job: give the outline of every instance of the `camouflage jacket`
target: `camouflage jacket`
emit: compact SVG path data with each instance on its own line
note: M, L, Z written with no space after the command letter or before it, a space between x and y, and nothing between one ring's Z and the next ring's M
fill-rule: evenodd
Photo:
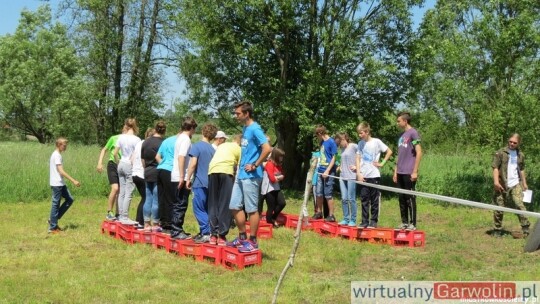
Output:
M499 169L499 182L502 186L506 188L507 182L508 172L509 151L511 150L507 147L501 149L496 152L493 158L492 167L494 169ZM524 156L523 152L522 154L518 148L517 150L518 164L517 168L519 177L521 182L521 171L523 171L525 167Z

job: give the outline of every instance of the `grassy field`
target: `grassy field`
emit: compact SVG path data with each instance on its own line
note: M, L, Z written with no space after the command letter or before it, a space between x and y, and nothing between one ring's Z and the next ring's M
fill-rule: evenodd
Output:
M21 143L0 145L8 160L2 170L1 179L2 194L0 230L6 232L0 248L0 303L148 303L152 302L167 303L269 303L279 275L288 258L293 242L293 231L283 228L275 230L273 239L259 241L263 252L263 265L235 272L186 258L182 258L142 245L128 245L100 233L100 225L105 213L107 188L105 175L98 175L94 170L99 148L70 146L64 156L65 166L69 173L82 181L82 188L70 188L76 201L59 224L67 230L57 235L48 235L46 221L50 210L47 163L52 147ZM509 233L503 238L494 238L488 234L492 224L492 215L490 211L445 205L431 200L419 199L418 227L426 232L426 246L422 248L403 248L363 243L353 243L346 240L323 238L312 232L303 233L295 265L288 273L279 297L279 303L346 303L350 301L350 282L372 280L483 280L514 280L533 281L540 277L540 269L536 266L540 259L540 253L524 254L522 250L525 240L512 238L512 234L520 231L517 218L509 213L505 218L505 227ZM397 224L399 217L397 198L387 194L382 204L380 225L391 227ZM285 212L298 213L301 203L297 196L290 194ZM186 217L186 230L195 234L197 225L190 209ZM138 200L136 196L130 210L133 216ZM21 200L5 199L14 192ZM340 213L340 202L336 201L338 218Z

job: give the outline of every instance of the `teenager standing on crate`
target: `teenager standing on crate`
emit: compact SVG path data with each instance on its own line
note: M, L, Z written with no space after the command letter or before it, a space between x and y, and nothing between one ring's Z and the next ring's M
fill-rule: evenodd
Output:
M238 122L243 124L243 134L241 144L241 155L237 178L234 183L229 207L234 217L239 230L239 234L238 238L226 244L231 247L238 247L239 252L250 252L258 250L258 245L256 237L259 222L258 203L260 189L263 173L262 164L272 150L261 127L253 118L253 108L251 102L243 101L235 105L234 110L234 114ZM248 241L247 237L245 224L246 218L244 210L249 214L250 228L250 237Z
M49 225L48 233L57 233L61 231L60 227L58 226L58 222L71 206L74 200L65 184L64 179L65 178L71 181L76 187L80 187L80 183L69 175L64 169L63 164L63 159L61 153L67 149L68 139L61 137L56 140L56 147L50 158L50 185L52 192L52 202L50 216L48 221ZM61 198L64 198L64 203L61 204Z
M189 153L190 161L187 173L187 189L192 190L194 194L192 201L194 215L198 222L200 231L194 239L195 243L206 243L210 241L210 228L208 214L208 175L209 165L216 151L210 143L214 138L218 131L216 126L212 124L205 124L202 129L202 140L194 144Z
M149 127L145 133L145 139L139 142L135 147L133 154L133 180L136 188L141 198L141 199L137 207L136 220L138 223L136 228L141 229L144 227L144 220L143 211L144 205L146 198L146 190L144 172L144 166L141 155L142 146L146 139L154 134L155 130Z
M120 134L110 136L105 146L101 150L96 169L99 174L103 171L103 160L106 153L109 152L109 156L107 164L107 175L109 183L111 188L110 193L108 197L108 207L106 217L106 219L112 221L117 219L118 213L118 204L119 182L119 178L118 173L117 164L115 160L114 153L115 146ZM113 208L116 208L116 213L113 212ZM124 133L125 129L121 132Z
M315 129L315 134L320 142L321 143L320 150L320 156L319 163L316 174L319 174L317 181L316 194L316 210L313 219L321 219L323 216L322 209L323 211L323 201L325 197L328 202L329 214L324 220L330 222L335 222L334 212L333 191L334 179L329 175L335 175L336 171L335 160L336 162L337 147L335 140L328 135L326 128L322 125L318 125Z
M176 192L175 199L173 200L171 216L172 223L171 226L171 237L180 240L191 239L191 235L185 232L183 227L184 221L188 206L188 202L190 191L186 186L187 176L187 170L190 159L189 153L191 146L191 137L195 132L197 125L196 121L190 117L185 117L181 127L181 132L177 138L174 149L173 170L171 173L171 182L175 184Z
M358 134L361 139L358 144L358 148L357 152L356 161L357 180L363 182L375 184L380 184L380 168L384 166L393 153L391 149L379 139L371 137L371 130L369 124L365 123L361 123L357 127ZM378 224L378 219L380 208L380 200L381 194L380 190L372 187L362 185L360 189L360 194L362 205L362 220L359 226L361 228L376 228ZM383 160L380 160L381 153L385 153Z
M122 134L119 137L115 147L114 154L115 159L117 159L120 151L121 153L121 157L118 163L119 185L120 188L118 200L119 210L119 219L122 224L134 225L138 222L129 219L129 210L132 198L132 194L135 187L133 179L133 154L135 147L141 140L136 134L138 133L138 126L136 120L133 118L129 118L125 120L124 127L126 131Z
M145 195L146 199L143 205L143 217L145 230L161 231L158 200L158 168L157 170L158 163L155 158L158 151L163 141L163 137L166 132L166 126L163 121L159 121L155 126L153 135L146 139L142 145L141 150L141 155L144 167L145 191Z
M285 199L282 191L281 190L280 182L284 180L284 176L282 167L283 161L285 155L284 151L278 148L273 148L269 158L264 167L265 170L261 187L261 195L266 196L267 207L266 220L267 224L272 224L274 228L278 228L277 218L286 205Z
M171 217L172 211L172 205L175 198L177 184L171 181L171 173L173 169L174 161L174 146L175 148L177 138L180 133L169 137L163 141L159 148L155 158L157 163L157 181L158 203L158 210L160 221L160 226L165 230L170 231L172 221Z
M344 133L339 133L335 136L335 140L341 150L341 161L338 168L341 178L339 181L342 199L343 219L339 224L342 225L347 225L352 227L356 226L357 211L356 194L356 175L354 171L356 163L357 144L351 143L348 134Z
M410 124L412 115L408 112L400 112L397 116L397 124L400 129L404 130L398 141L398 150L397 163L394 170L393 179L394 183L397 183L399 188L409 190L415 190L416 184L418 177L418 171L422 154L422 149L420 143L420 137L417 131ZM399 194L399 200L401 219L401 223L397 229L416 230L417 226L417 214L416 195Z

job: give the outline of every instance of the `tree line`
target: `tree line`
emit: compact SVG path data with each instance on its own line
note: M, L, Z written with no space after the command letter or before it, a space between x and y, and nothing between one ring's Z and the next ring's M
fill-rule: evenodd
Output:
M503 144L509 133L521 132L529 155L540 152L538 125L539 102L540 2L533 0L439 0L433 9L428 9L418 27L414 26L413 9L424 4L422 0L275 0L222 1L164 0L63 0L54 13L46 3L35 12L22 11L17 32L0 37L0 117L3 125L25 135L32 135L44 143L59 135L87 144L102 143L111 135L119 132L124 118L136 117L143 126L151 126L156 119L164 119L174 126L183 115L195 116L199 123L212 121L231 134L240 131L231 116L231 105L242 98L254 102L256 118L286 152L287 186L302 184L311 152L318 146L313 137L313 126L321 122L331 131L346 131L355 138L355 126L361 121L368 121L378 137L390 142L396 141L395 114L398 109L410 108L427 149L440 152L492 150ZM166 109L163 92L166 86L164 71L173 68L186 83L186 99L175 104L174 110Z

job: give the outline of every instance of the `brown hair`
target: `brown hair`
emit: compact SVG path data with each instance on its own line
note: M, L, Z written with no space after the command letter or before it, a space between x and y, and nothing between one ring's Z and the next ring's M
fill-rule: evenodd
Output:
M185 117L182 124L181 129L181 131L188 131L196 128L197 126L197 124L193 117Z
M234 109L237 109L238 107L242 107L241 108L242 113L249 113L249 117L252 118L253 116L253 106L251 102L246 100L238 102L234 105Z
M339 145L339 143L343 140L344 140L348 143L350 143L350 138L347 133L343 132L338 132L334 137L335 142Z
M63 144L67 144L68 142L68 140L64 137L61 137L57 138L55 143L56 147L58 147Z
M318 124L315 128L315 135L323 135L327 134L327 130L326 127L321 124Z
M274 148L273 148L271 153L270 158L274 163L281 165L282 161L279 160L285 156L285 152L281 149L276 147Z
M155 126L155 132L163 136L166 132L166 125L164 121L158 121Z
M214 139L217 133L218 129L214 124L208 123L210 124L205 124L202 129L202 133L204 137L208 139L210 141Z
M134 134L138 134L139 130L139 128L137 122L135 118L127 118L124 124L127 129L127 130L132 129L134 133Z
M156 131L154 128L148 128L145 133L145 139L150 137L154 135Z
M397 114L397 117L401 117L404 121L405 120L409 125L412 119L411 113L406 111L402 111Z

